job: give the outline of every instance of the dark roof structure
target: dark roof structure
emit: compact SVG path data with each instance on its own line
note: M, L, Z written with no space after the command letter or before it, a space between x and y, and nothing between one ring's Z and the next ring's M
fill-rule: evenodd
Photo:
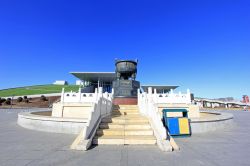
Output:
M81 80L85 81L94 82L99 82L97 81L106 82L111 82L116 79L116 77L115 72L69 72L73 75Z

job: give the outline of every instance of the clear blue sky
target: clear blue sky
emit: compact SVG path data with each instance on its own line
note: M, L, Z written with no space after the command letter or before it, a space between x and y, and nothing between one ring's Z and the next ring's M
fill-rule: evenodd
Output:
M197 96L213 98L231 96L239 98L244 94L250 95L250 5L250 0L212 0L182 1L164 0L160 1L154 0L150 1L126 0L102 1L90 0L86 1L40 0L21 1L5 0L0 0L0 89L19 86L50 83L56 80L67 80L73 83L76 79L68 73L72 71L114 71L114 58L129 59L139 58L138 80L145 84L162 84L179 85L182 92L188 88Z

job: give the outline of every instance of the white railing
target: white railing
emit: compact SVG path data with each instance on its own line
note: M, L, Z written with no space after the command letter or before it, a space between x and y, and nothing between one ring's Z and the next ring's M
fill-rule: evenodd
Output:
M158 110L158 104L165 103L181 103L190 104L191 102L190 93L189 89L186 94L174 94L172 90L169 94L157 94L155 89L154 91L154 95L152 92L152 88L150 86L148 89L148 93L144 92L145 93L140 93L140 91L138 88L138 105L140 113L148 118L153 130L157 140L157 143L160 149L164 151L170 151L172 150L172 146L170 144L171 137L169 136L168 132L164 126L162 121L162 117L159 111Z
M82 140L81 150L87 150L91 144L92 142L92 140L97 129L98 128L102 118L111 114L112 110L113 90L112 93L110 93L104 92L106 93L102 93L102 88L101 86L98 90L98 94L96 89L95 92L92 96L86 96L90 98L90 100L79 100L84 102L89 101L93 101L94 105L93 110L89 116L89 121L88 121L86 126L82 131L82 133L80 133L80 137L82 137L78 139ZM66 101L76 101L74 100L67 100L66 98ZM78 96L80 95L76 96L82 99L82 98ZM85 93L80 93L81 95ZM64 97L64 101L65 103L65 99Z
M64 92L64 88L62 89L61 98L61 103L76 103L80 102L82 103L89 102L94 103L97 99L98 93L97 95L97 90L96 88L95 93L81 93L81 91L80 87L78 92Z
M191 97L189 89L188 88L187 93L180 93L182 92L177 93L177 94L172 91L174 90L172 90L168 93L162 94L158 94L157 95L156 90L155 88L153 95L153 99L155 103L170 103L187 104L191 104Z
M169 141L167 141L167 133L166 129L163 125L161 116L159 112L158 113L158 108L156 103L154 101L152 93L152 88L150 89L149 87L149 92L148 94L144 92L145 93L140 93L140 91L138 88L138 105L140 113L148 118L157 140L157 144L161 150L166 151L172 151L172 148Z

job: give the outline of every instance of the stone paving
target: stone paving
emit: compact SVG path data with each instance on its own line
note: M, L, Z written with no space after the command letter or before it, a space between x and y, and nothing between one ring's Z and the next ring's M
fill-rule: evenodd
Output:
M224 165L229 166L233 165L244 166L250 166L250 125L249 121L250 117L250 112L236 111L235 112L231 111L235 117L235 124L233 127L205 134L194 135L188 138L177 138L176 141L182 149L178 152L170 152L164 153L159 150L157 146L97 146L85 152L81 151L74 151L69 149L70 144L71 144L76 136L75 135L57 134L28 130L18 126L16 123L18 112L31 110L13 109L12 110L0 109L0 166L15 166L68 165L72 166L79 165L93 166L91 165L114 166L118 165L121 166L131 165L166 166L170 165L177 166L198 166L202 165L211 166L222 166Z

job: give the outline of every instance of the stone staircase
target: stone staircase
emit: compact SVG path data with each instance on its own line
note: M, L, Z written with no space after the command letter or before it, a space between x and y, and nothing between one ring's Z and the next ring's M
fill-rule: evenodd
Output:
M144 117L140 115L138 109L137 105L115 105L111 116L103 119L99 127L93 140L93 144L115 144L119 145L134 144L156 144L156 139L153 134L153 130L152 130L147 118Z

